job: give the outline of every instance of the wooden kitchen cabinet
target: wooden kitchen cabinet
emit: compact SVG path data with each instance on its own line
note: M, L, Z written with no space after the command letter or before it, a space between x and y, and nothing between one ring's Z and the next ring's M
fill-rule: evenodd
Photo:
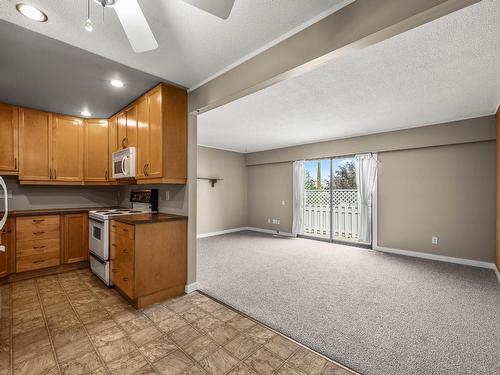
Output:
M11 257L14 250L12 247L14 242L12 236L12 230L11 219L9 218L6 223L0 234L1 245L5 246L5 251L0 251L0 278L7 276L10 272Z
M83 182L83 150L84 140L83 121L78 118L59 115L55 115L52 136L53 148L52 171L52 179L56 181L67 182Z
M187 264L186 245L187 220L177 220L147 223L132 225L123 223L115 220L111 221L110 249L111 269L111 277L114 284L121 292L127 296L135 307L139 308L183 293L185 287L187 274L186 268Z
M18 129L19 125L18 120L18 108L14 106L4 104L0 104L0 139L2 140L2 144L0 148L0 174L17 174L18 170Z
M82 184L118 184L112 177L112 153L126 147L137 147L136 184L164 183L169 184L185 184L187 180L187 94L185 90L162 83L143 95L135 102L108 120L91 119L84 121L79 118L5 105L0 105L0 137L7 139L6 146L0 149L0 173L11 174L19 174L19 179L22 184L65 184L69 185Z
M60 215L46 215L44 216L39 216L17 217L15 235L16 241L16 252L15 256L16 272L23 272L56 266L60 264L60 242L61 237L60 232Z
M117 115L117 131L118 145L120 148L133 147L137 147L137 109L135 103Z
M53 114L35 110L21 108L19 111L19 179L31 181L49 181L51 177L52 143L52 126Z
M149 135L150 134L149 127L149 114L148 103L147 98L143 97L138 101L136 106L137 110L137 164L136 177L137 179L146 178L147 174L146 170L149 157L149 142L150 144Z
M109 161L110 157L109 132L109 125L107 120L86 120L84 124L85 131L84 144L84 181L89 182L106 183L109 178Z
M63 220L62 225L62 263L67 264L88 260L89 247L88 242L88 213L76 213L74 214L66 214L62 216Z
M117 116L114 116L108 120L108 136L109 140L108 145L108 181L115 181L112 174L113 168L112 153L117 151L121 148L118 143L118 120Z
M187 177L187 95L186 91L164 84L160 84L137 101L138 127L137 152L138 152L137 175L138 183L166 183L185 184Z

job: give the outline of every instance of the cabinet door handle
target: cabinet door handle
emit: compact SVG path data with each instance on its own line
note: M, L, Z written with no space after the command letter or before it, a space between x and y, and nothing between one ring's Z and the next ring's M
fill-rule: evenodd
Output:
M106 169L105 174L105 179L108 180L108 172Z
M122 252L124 253L128 253L128 250L127 249L123 249Z
M49 179L52 179L52 169L49 169Z
M115 247L116 247L116 244L112 243L112 246Z
M54 179L57 179L56 174L56 169L54 169Z
M122 147L122 148L126 148L128 144L128 137L124 137L126 138L123 138L121 143Z
M34 235L38 235L46 233L43 231L36 231L38 232L33 232Z
M112 225L113 229L114 228L118 227L116 225Z
M125 277L124 276L123 281L128 282L129 279Z
M43 246L34 246L34 249L41 249L46 247L42 245Z
M128 232L128 229L123 228L124 233L125 232Z
M32 220L34 223L38 223L43 222L46 220L44 219L34 219Z
M38 263L42 263L46 261L44 260L39 260L32 262L36 264Z
M14 160L14 169L15 169L19 168L17 166L17 157L15 157Z
M112 269L112 272L114 273L119 270L117 269Z

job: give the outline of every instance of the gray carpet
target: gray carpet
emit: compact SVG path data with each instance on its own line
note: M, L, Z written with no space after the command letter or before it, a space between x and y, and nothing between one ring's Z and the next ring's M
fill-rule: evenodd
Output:
M304 239L281 239L250 231L231 234L198 240L198 279L204 292L337 361L364 374L500 374L500 287L493 271L484 269L381 253Z

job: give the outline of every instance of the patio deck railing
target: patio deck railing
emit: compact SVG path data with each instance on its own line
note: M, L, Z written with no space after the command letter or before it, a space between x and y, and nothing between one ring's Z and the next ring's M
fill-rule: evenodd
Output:
M330 237L330 228L333 230L333 237L338 239L353 240L358 239L358 217L357 190L335 189L330 194L330 190L305 190L304 218L304 234L313 236ZM330 217L330 198L332 204L332 214ZM334 224L330 227L330 220L332 218Z

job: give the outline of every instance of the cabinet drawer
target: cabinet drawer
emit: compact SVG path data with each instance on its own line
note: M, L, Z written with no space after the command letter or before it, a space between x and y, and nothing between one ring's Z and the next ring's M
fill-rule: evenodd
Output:
M120 257L123 258L128 258L133 259L134 255L134 240L130 240L129 238L122 235L118 235L112 232L110 241L111 257L112 259Z
M60 238L60 219L58 215L53 215L49 216L40 216L16 218L16 239L20 241L27 240L56 239Z
M135 229L133 225L131 225L112 220L111 223L111 232L120 235L128 237L130 239L134 239L135 237Z
M133 273L133 269L130 264L119 262L111 260L111 276L113 284L125 293L129 298L134 298L134 287L133 289L134 282Z
M40 254L28 255L20 257L16 257L16 272L23 272L28 271L60 265L60 253L59 249L53 249L47 251Z
M28 256L37 255L46 253L50 253L54 251L60 251L60 240L58 239L31 240L17 241L16 246L16 258L20 258Z

